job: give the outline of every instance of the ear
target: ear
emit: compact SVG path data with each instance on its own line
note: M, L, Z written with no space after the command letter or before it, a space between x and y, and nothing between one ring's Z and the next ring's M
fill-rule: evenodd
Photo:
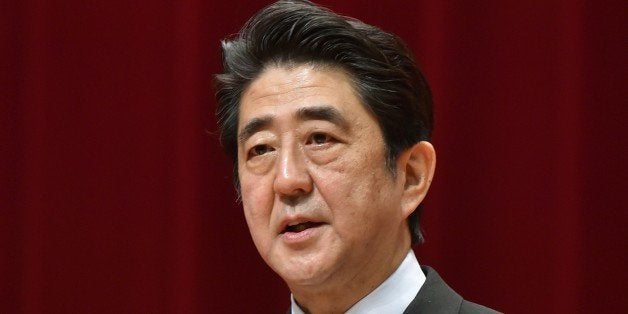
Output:
M404 184L401 204L404 217L406 218L415 210L425 197L431 184L435 170L436 158L435 150L431 143L426 141L422 141L403 152L398 160L398 174L402 176L401 180Z

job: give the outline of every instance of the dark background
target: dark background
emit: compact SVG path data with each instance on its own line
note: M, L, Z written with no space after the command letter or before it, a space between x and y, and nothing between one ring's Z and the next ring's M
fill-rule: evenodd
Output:
M220 68L219 40L238 31L241 25L268 1L3 1L0 8L1 45L0 171L0 313L282 313L288 308L290 292L264 264L252 244L231 184L230 163L220 150L216 133L212 77ZM401 35L413 49L434 91L436 108L435 145L438 157L437 173L427 201L423 224L428 243L417 247L420 263L433 266L465 298L511 313L560 313L623 312L626 308L627 189L626 96L626 5L624 1L415 1L326 1L322 2L335 10Z

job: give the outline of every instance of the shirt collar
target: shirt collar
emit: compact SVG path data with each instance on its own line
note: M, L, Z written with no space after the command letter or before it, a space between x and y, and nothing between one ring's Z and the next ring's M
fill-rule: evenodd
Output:
M408 253L398 268L383 282L374 290L350 308L345 314L385 313L402 313L408 306L416 296L426 279L411 248ZM292 295L291 296L291 314L304 314Z

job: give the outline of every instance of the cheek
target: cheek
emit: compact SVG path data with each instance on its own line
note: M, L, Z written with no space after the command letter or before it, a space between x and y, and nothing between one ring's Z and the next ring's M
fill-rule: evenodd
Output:
M382 154L372 153L369 158L348 158L335 164L333 169L328 169L320 174L318 182L321 186L321 193L330 208L336 222L342 225L342 229L348 230L368 228L373 224L380 220L385 208L394 208L395 196L400 193L394 188L395 183L384 163Z
M271 228L270 225L270 210L258 202L256 202L250 198L245 198L243 195L243 209L247 225L252 239L260 254L265 255L262 253L267 251L269 245Z
M270 206L267 205L268 201L261 195L254 190L252 191L246 191L244 188L242 191L242 202L243 208L247 221L258 221L263 219L269 216L270 212Z
M368 208L374 206L377 201L376 197L379 193L377 183L377 179L374 174L373 170L364 165L353 160L349 160L337 164L335 168L320 172L317 181L321 195L329 208L334 218L335 222L344 226L343 228L349 228L355 224L362 224L367 223L371 214Z
M273 194L268 188L268 183L252 178L248 178L242 175L241 180L241 193L243 209L247 223L252 231L262 229L268 226L273 204Z

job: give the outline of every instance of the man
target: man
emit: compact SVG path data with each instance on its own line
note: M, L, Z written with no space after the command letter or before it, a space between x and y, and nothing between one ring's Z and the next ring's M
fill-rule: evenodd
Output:
M429 188L435 169L435 151L429 141L432 125L432 102L429 88L408 50L398 38L359 21L340 16L306 1L280 1L260 11L245 25L237 38L223 42L224 73L217 76L218 117L222 144L235 163L234 172L247 223L256 247L267 264L285 280L292 293L291 313L485 313L493 310L465 301L447 286L433 269L420 267L411 249L412 244L423 241L418 224L420 206Z

